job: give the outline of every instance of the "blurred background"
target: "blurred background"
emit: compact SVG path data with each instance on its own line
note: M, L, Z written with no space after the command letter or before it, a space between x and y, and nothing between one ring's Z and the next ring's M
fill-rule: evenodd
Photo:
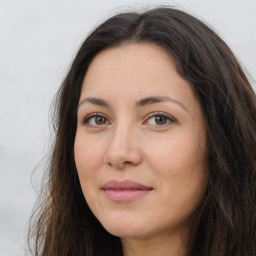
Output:
M148 6L153 6L161 4L168 4L189 12L198 17L212 27L228 44L252 78L256 79L256 0L190 0L164 1L107 0L71 0L46 0L42 1L34 0L0 0L0 155L0 256L20 256L25 255L25 250L28 222L36 197L44 167L44 162L40 162L46 154L50 146L50 135L51 125L49 117L50 104L79 46L88 33L98 24L117 12L134 9L144 10Z

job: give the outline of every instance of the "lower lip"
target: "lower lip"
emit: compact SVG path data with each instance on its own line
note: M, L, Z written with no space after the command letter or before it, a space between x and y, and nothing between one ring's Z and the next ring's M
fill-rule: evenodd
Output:
M105 194L107 198L115 202L120 203L125 202L129 202L144 196L148 194L151 190L112 190L108 189L110 190L104 190L104 194Z

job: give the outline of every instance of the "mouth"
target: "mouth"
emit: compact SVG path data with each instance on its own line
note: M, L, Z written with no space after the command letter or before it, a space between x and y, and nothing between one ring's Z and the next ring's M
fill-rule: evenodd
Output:
M123 203L132 201L144 196L151 192L154 189L151 187L149 187L139 183L130 180L118 181L114 180L110 180L101 187L106 197L110 200L117 203Z

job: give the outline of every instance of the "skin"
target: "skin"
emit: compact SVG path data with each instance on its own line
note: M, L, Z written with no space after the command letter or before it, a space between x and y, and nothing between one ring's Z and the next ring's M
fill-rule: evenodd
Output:
M90 65L83 82L77 116L78 120L74 148L76 165L83 193L88 204L94 214L108 232L121 238L125 255L184 255L187 235L193 222L193 214L199 206L207 189L208 179L208 160L205 123L200 105L190 84L177 73L175 65L171 58L158 46L147 44L128 44L104 50L95 57ZM152 188L150 192L143 196L128 202L114 202L107 197L101 187L109 180L123 181L128 179L137 182ZM139 106L138 102L142 99L156 97L168 97L172 100L165 100L161 102L148 102ZM88 102L88 97L98 98L107 102L108 106L99 105L99 102ZM95 119L95 113L104 117Z

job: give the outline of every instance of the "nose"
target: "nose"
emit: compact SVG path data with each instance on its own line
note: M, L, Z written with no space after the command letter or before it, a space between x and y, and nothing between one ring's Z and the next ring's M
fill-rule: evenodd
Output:
M118 126L114 130L114 127L110 137L108 143L104 158L104 163L116 168L117 169L124 169L129 166L135 166L139 165L142 161L142 155L139 149L138 135L133 127Z

